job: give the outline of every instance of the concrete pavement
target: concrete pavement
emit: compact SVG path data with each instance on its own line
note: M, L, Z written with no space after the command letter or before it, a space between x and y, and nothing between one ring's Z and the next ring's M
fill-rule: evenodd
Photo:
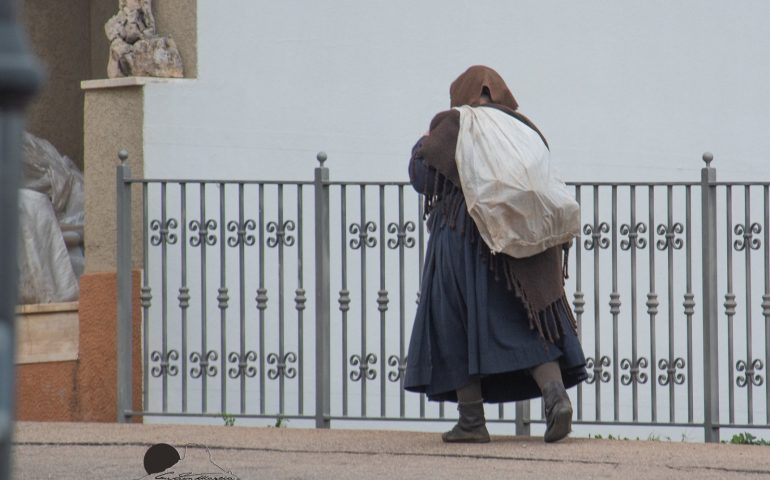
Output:
M227 478L228 471L241 479L434 479L581 479L585 478L660 479L683 479L770 478L770 447L742 445L712 445L680 442L571 439L546 446L539 437L495 436L489 445L448 445L441 443L439 434L389 431L248 427L18 422L13 450L15 479L136 479L144 477L143 460L147 447L161 442L173 445L184 457L174 475L163 475L164 479L194 479L179 472L207 473L206 478Z

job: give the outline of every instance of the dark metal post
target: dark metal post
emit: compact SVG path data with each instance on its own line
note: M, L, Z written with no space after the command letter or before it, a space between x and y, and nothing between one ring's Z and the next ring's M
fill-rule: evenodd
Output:
M531 436L530 427L530 400L525 400L523 401L519 401L515 403L515 432L517 436Z
M131 248L131 183L126 183L126 179L130 178L130 168L127 164L128 154L124 149L117 153L121 163L117 168L116 176L117 208L117 250L116 254L117 266L118 301L117 322L117 422L122 423L129 421L126 412L132 410L132 321Z
M316 290L315 295L316 320L315 333L316 376L315 380L316 386L316 407L315 412L316 428L330 428L330 274L329 259L330 255L329 208L329 170L323 165L327 158L325 152L319 152L317 156L320 166L315 169L314 185L315 189L315 283Z
M704 153L703 160L707 166L701 169L702 221L702 271L703 293L703 350L704 372L704 438L706 442L719 442L719 406L718 317L717 294L717 261L716 206L716 170L710 166L714 156L710 153Z
M11 450L15 401L15 307L17 299L17 280L16 255L18 228L18 187L21 144L23 129L23 108L42 84L42 69L28 50L21 26L17 22L14 0L0 0L0 223L3 227L3 232L0 236L0 249L5 259L4 267L0 269L0 480L9 479L11 474Z

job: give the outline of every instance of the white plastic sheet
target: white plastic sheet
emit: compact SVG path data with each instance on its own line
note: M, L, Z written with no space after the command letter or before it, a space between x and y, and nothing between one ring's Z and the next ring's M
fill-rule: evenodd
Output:
M463 191L469 213L475 222L483 239L493 253L504 253L517 258L525 258L542 252L551 247L565 243L580 234L579 206L564 183L555 174L550 164L550 152L536 131L519 120L499 110L492 108L462 106L457 108L460 112L460 128L456 151L456 160Z
M25 132L23 148L22 188L19 193L20 225L20 253L19 262L20 283L19 302L23 304L61 302L76 300L79 292L78 279L84 268L85 261L82 243L84 216L84 186L83 175L69 158L62 155L47 141Z

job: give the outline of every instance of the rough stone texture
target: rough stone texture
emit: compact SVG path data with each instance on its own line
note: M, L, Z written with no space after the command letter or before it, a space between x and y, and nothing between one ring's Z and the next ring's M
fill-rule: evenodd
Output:
M116 399L117 380L116 353L117 303L116 299L117 277L113 271L109 273L87 274L81 277L81 297L79 307L78 360L25 364L17 365L17 419L33 421L66 421L115 422L117 418ZM133 369L132 388L134 410L141 410L142 394L141 343L141 307L139 302L140 272L135 270L132 275Z
M72 159L79 168L83 169L83 93L80 89L80 81L91 75L90 52L91 34L80 21L71 21L66 19L89 19L89 0L35 0L23 2L22 15L24 26L30 40L30 47L45 65L48 77L41 92L34 98L26 112L26 129L37 136L48 139L63 154Z
M156 31L156 25L152 9L151 0L120 0L119 11L104 25L105 34L110 42L110 55L107 68L108 78L115 78L129 76L142 76L182 78L184 74L182 59L176 44L170 36L160 36Z
M132 176L141 178L144 174L143 155L144 91L142 85L122 88L87 90L85 98L84 149L86 196L85 234L84 239L87 256L85 272L116 271L115 249L116 245L116 167L119 162L117 152L122 149L128 150ZM140 191L135 189L132 198L132 255L133 263L138 269L142 260L142 205Z

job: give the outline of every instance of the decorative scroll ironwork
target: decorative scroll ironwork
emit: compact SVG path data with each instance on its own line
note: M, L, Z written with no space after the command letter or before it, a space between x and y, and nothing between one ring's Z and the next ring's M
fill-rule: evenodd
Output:
M620 246L622 250L629 250L632 246L636 249L644 249L647 245L647 240L641 236L647 232L647 227L644 223L640 222L632 226L628 224L621 225L620 230L620 235L628 237L620 242Z
M177 241L177 235L173 232L178 226L178 220L171 218L164 223L159 220L154 220L150 222L150 229L158 233L150 237L150 241L151 245L156 246L163 244L174 245Z
M267 223L266 228L267 232L276 234L272 237L268 237L266 242L268 247L273 248L280 244L288 247L293 246L295 242L295 237L286 233L294 231L296 227L295 222L291 220L287 220L281 225L274 221Z
M682 373L677 373L677 370L685 368L686 364L684 358L678 357L671 362L667 359L660 359L658 363L658 368L665 371L665 373L658 376L658 383L663 386L668 385L673 381L674 384L680 385L684 383L685 379L685 375Z
M203 375L211 377L218 375L217 366L212 363L217 361L219 357L217 352L213 350L209 350L203 355L198 352L192 352L189 357L191 363L199 365L191 369L190 374L192 378L199 378Z
M589 376L586 380L586 383L591 384L595 383L597 379L603 383L609 382L611 378L611 373L604 368L611 366L611 359L607 356L602 356L596 363L593 357L586 357L586 367L589 371Z
M620 365L622 370L629 370L629 374L622 375L621 379L621 383L626 386L633 383L644 384L648 381L648 375L641 370L649 367L648 360L644 357L639 357L634 363L629 359L623 359Z
M396 238L392 238L388 239L387 244L390 249L395 249L402 245L407 248L413 248L416 243L415 238L411 236L407 236L409 233L414 232L416 228L415 223L411 221L408 221L402 224L390 223L387 228L388 233L392 234L396 234Z
M274 353L269 354L266 358L267 363L271 365L275 365L275 367L268 370L267 375L272 380L276 379L280 376L291 379L295 377L297 373L296 369L287 365L289 364L294 364L297 360L297 355L292 352L287 352L282 358L278 355Z
M657 234L665 237L657 241L656 245L658 250L662 251L671 248L678 250L682 248L684 243L682 239L675 236L684 233L684 226L678 222L670 225L660 224L657 228Z
M179 361L179 353L175 350L168 350L165 356L159 351L153 351L150 356L151 362L159 362L159 365L152 368L151 373L153 377L158 377L166 375L171 376L176 376L178 373L178 367L170 362Z
M248 246L253 246L255 243L255 236L250 234L247 232L256 230L256 221L249 219L242 223L235 221L230 221L227 226L227 230L232 233L236 233L236 235L232 236L227 239L227 244L231 247L235 247L241 244Z
M247 351L242 355L238 352L231 352L228 356L228 362L236 365L228 370L228 376L233 379L237 378L242 375L251 378L255 376L257 372L256 367L249 365L249 362L255 362L257 359L257 354L253 351Z
M388 380L392 382L396 382L404 377L407 364L407 359L406 355L403 359L396 355L391 355L388 359L388 365L392 367L397 367L397 369L389 372L388 375Z
M217 240L217 236L209 232L216 232L217 226L217 221L210 219L204 222L201 222L197 220L193 220L189 222L189 228L192 233L197 232L197 234L191 235L190 240L190 246L197 247L204 243L207 245L212 246L216 244Z
M363 229L359 223L352 223L349 228L349 233L353 235L357 235L357 238L352 238L349 243L350 247L353 249L358 249L362 247L367 248L375 247L377 244L377 238L368 234L371 233L376 232L377 228L376 224L372 220L364 224Z
M736 370L739 372L746 372L742 375L739 375L736 379L736 384L741 388L745 387L750 383L755 386L759 386L763 385L764 381L763 377L759 374L755 372L764 368L763 360L755 359L749 364L743 360L738 361L736 364Z
M364 378L370 380L376 379L377 373L378 372L369 366L376 364L378 360L375 354L370 353L362 360L361 356L357 355L352 355L350 358L350 363L353 367L357 367L357 369L351 371L349 376L352 381L358 381Z
M597 225L585 224L583 228L583 233L591 237L584 241L584 248L587 250L592 250L597 247L603 249L609 248L610 240L602 235L610 232L610 225L606 222L602 222Z
M734 234L744 237L735 240L733 244L734 249L738 251L743 251L748 246L750 249L755 250L759 249L761 245L761 240L758 238L754 238L754 234L760 234L762 230L761 224L753 223L747 228L745 224L737 224L734 228Z

